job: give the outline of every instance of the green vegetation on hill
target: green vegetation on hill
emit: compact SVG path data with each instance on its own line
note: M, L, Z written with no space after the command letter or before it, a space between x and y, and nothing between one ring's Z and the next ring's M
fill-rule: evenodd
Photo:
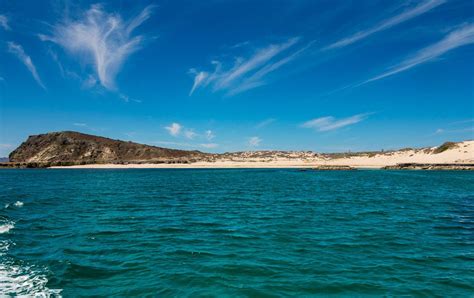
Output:
M441 153L445 151L450 149L458 147L457 146L457 144L453 142L445 142L440 146L436 148L433 152L435 154Z

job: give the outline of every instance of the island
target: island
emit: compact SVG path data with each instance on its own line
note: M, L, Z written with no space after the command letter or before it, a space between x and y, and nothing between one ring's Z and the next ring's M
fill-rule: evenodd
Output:
M7 168L52 168L56 169L69 168L296 168L310 170L351 170L361 168L375 168L397 170L413 169L430 170L474 170L474 140L460 142L446 142L439 146L424 148L406 148L397 150L385 151L334 153L320 153L309 151L281 151L273 150L249 151L218 153L208 153L195 150L182 150L165 148L112 139L73 131L64 131L35 135L31 136L10 154L7 162L1 162L0 167Z

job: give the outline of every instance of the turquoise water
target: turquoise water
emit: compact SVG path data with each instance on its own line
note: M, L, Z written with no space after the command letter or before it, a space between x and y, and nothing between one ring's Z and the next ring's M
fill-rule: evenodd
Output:
M427 296L474 297L474 174L469 172L441 171L368 171L300 172L293 170L152 170L0 170L0 294L35 294L73 296L167 296L266 297L291 296Z

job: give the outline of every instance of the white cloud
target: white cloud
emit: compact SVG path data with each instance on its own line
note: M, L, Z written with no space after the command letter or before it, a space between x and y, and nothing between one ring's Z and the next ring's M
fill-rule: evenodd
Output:
M301 125L302 127L307 128L311 128L321 132L334 130L351 125L355 124L364 120L371 114L365 113L361 114L354 115L350 117L345 118L337 119L331 116L322 117L313 119L306 122Z
M258 123L255 127L255 128L260 129L269 125L275 122L277 120L273 118L269 118L267 119L266 119Z
M170 135L177 137L177 136L181 136L187 139L191 140L200 139L201 141L205 140L210 141L215 138L215 135L212 130L207 130L202 133L198 133L192 128L187 128L181 124L179 123L174 122L164 128L169 132Z
M192 130L187 130L184 132L184 136L189 139L193 139L198 135Z
M198 72L197 72L193 69L189 71L191 72L190 73L195 75L194 80L194 82L191 90L190 91L189 95L192 95L196 89L197 88L203 84L209 75L207 72L202 72L204 71Z
M206 139L210 141L211 140L215 138L215 135L212 130L207 130L206 129L205 134Z
M11 30L11 29L8 23L8 18L4 15L0 15L0 27L1 27L5 30Z
M232 67L225 69L220 61L212 61L211 64L215 66L213 72L203 71L199 71L193 68L189 71L194 77L193 85L190 91L191 96L196 90L207 86L211 86L213 92L220 91L226 91L228 95L233 95L265 84L264 77L292 61L304 52L312 43L296 51L287 52L299 42L300 38L291 38L284 42L279 44L271 44L256 51L249 57L245 58L239 57L235 58Z
M170 134L170 135L174 136L178 136L180 134L182 127L179 123L173 123L166 127L165 128Z
M348 37L342 39L322 49L325 50L344 47L366 38L373 34L390 28L394 26L409 20L420 15L424 14L445 2L445 0L427 0L418 5L403 12L388 19L384 20L380 23L373 27L356 33Z
M93 64L95 69L95 73L101 85L110 90L116 90L115 78L123 64L131 54L138 50L143 42L144 38L140 35L134 36L132 34L134 30L150 17L153 6L146 7L139 15L129 20L123 20L119 14L105 12L101 5L93 5L90 9L85 12L82 17L76 20L67 20L62 23L55 25L52 36L40 35L40 39L51 41L62 46L71 53L81 59L85 59L85 62Z
M142 101L138 99L132 98L125 94L121 93L119 94L119 98L125 101L126 102L130 102L130 101L138 103L142 103Z
M428 62L442 55L447 52L462 46L474 43L474 24L467 24L453 31L447 35L441 40L431 45L420 50L413 56L400 62L389 70L355 86L358 86L385 78L410 69L420 64Z
M248 146L253 147L257 147L261 144L262 140L262 139L256 136L249 138L248 142Z
M74 126L83 127L87 127L87 124L85 123L73 123Z
M218 147L218 144L214 143L207 143L203 144L200 144L200 146L204 148L211 149Z
M182 147L197 148L201 148L210 149L217 148L219 145L220 144L212 143L194 144L182 142L159 141L155 141L154 144L156 144L164 146L173 146Z
M13 42L7 42L8 50L8 51L14 55L25 65L32 75L33 77L40 87L46 90L46 88L42 82L41 79L38 74L36 68L31 59L25 52L22 46Z

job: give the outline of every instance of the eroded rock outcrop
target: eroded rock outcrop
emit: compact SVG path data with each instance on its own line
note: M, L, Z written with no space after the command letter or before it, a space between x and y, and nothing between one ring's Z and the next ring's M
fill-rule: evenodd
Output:
M154 162L189 162L206 156L206 154L198 151L191 151L170 149L117 140L70 131L56 132L31 136L8 156L11 163L61 164L109 163L127 163Z

